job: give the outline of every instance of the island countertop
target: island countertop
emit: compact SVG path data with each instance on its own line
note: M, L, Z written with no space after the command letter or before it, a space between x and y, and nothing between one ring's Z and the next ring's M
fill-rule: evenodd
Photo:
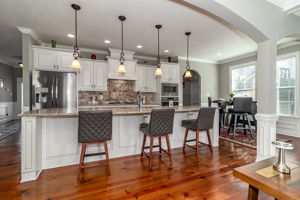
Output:
M41 109L25 112L18 115L18 116L23 117L78 117L78 112L81 111L95 111L108 110L112 110L113 114L113 115L117 116L128 115L137 115L150 114L152 109L163 109L174 108L176 113L189 112L196 112L202 107L198 106L176 106L172 107L162 106L157 106L153 107L143 107L139 109L138 107L97 107L79 108L69 109L63 108Z

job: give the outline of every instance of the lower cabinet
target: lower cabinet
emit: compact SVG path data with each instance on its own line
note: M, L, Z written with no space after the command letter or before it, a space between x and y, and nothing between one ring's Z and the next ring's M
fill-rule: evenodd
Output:
M93 61L83 60L82 62L81 60L82 67L80 70L78 77L79 82L78 86L80 91L107 91L107 80L108 66L107 62L101 61Z
M155 72L155 68L151 67L152 66L138 65L137 68L137 73L138 75L136 85L136 91L147 92L156 92L156 81Z

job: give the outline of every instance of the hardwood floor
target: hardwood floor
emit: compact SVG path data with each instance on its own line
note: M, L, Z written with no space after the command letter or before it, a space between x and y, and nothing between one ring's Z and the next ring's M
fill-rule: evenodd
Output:
M255 161L255 150L250 148L244 147L221 140L219 148L213 148L213 153L211 153L208 147L200 147L199 157L196 157L194 149L187 149L184 155L181 148L172 150L173 162L173 168L169 170L169 160L168 156L163 156L160 160L157 156L153 160L153 171L149 171L147 158L140 159L139 155L115 159L111 159L111 176L107 176L106 170L105 166L84 169L82 173L80 182L77 179L78 167L77 165L53 169L44 170L37 181L19 184L20 162L20 135L16 134L0 142L0 199L90 199L109 199L113 200L122 199L147 199L151 200L180 199L204 199L223 200L227 199L234 200L247 198L247 193L248 185L233 177L232 170L237 167ZM262 194L259 199L273 199L263 194Z

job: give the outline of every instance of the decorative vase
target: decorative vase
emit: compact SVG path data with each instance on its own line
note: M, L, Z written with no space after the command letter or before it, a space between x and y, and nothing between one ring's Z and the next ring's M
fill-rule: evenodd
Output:
M56 41L55 40L51 40L51 44L52 48L56 48Z

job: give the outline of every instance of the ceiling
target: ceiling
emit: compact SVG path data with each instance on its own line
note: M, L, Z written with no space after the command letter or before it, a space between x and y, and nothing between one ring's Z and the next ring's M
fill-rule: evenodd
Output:
M294 14L300 16L300 0L266 0L269 2L281 8L282 8L283 11L289 14Z
M190 39L190 58L214 62L227 59L236 56L255 51L257 47L255 42L243 33L209 13L179 4L177 0L74 0L58 0L0 0L0 47L0 62L5 62L15 66L21 59L21 35L16 27L25 27L33 29L42 42L49 43L53 38L59 45L73 45L74 39L65 36L70 33L74 33L74 12L70 5L77 2L82 8L78 14L78 21L79 47L101 50L107 50L107 48L120 48L120 22L117 17L124 14L127 18L124 24L124 47L126 50L135 51L137 55L156 56L157 50L157 30L153 27L157 24L162 24L161 35L161 54L166 57L169 56L186 56L186 37L184 34L187 30L192 32ZM112 42L108 45L103 42L108 39ZM136 45L142 45L143 49L137 49ZM168 53L163 53L164 48L171 51Z

